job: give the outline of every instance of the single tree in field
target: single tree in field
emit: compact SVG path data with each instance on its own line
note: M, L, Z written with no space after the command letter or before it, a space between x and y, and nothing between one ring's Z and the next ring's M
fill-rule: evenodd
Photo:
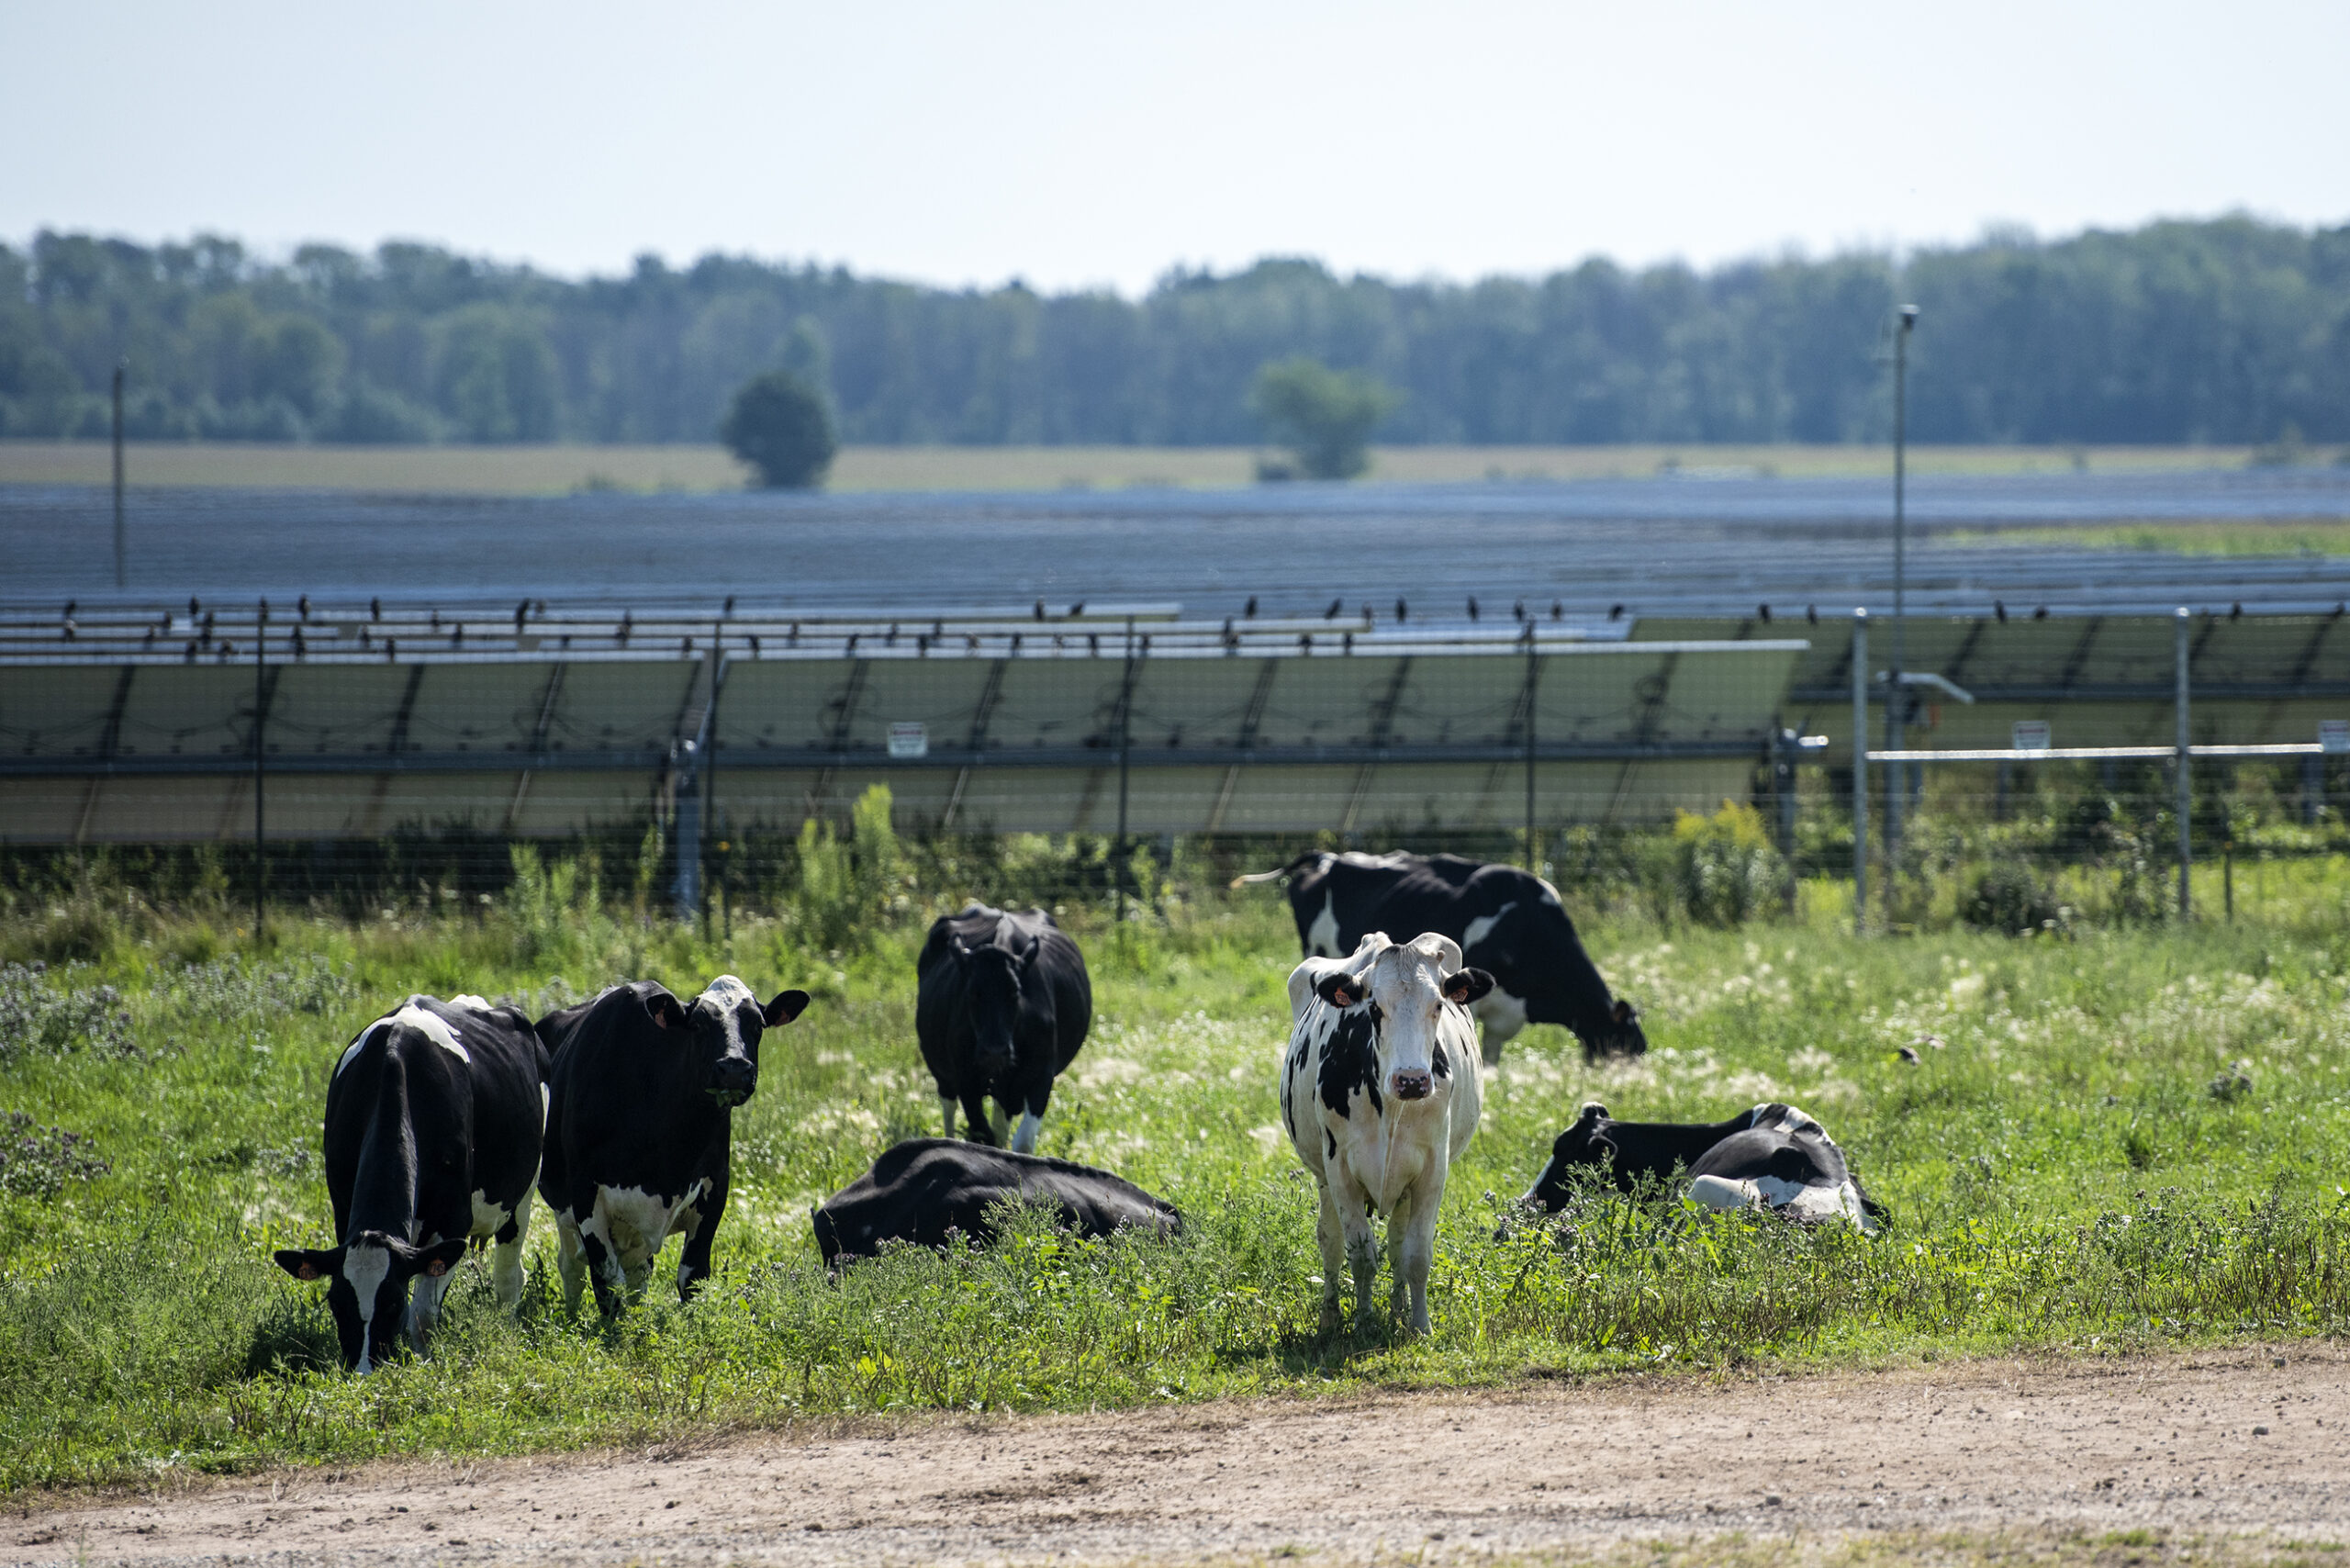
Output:
M830 409L823 397L791 371L777 371L756 377L739 388L721 426L721 439L734 454L755 470L762 487L805 488L820 485L838 446Z
M1301 470L1308 478L1344 479L1361 474L1370 465L1365 444L1371 431L1401 402L1401 395L1371 375L1359 371L1334 371L1309 357L1300 356L1264 364L1257 374L1250 402L1275 439L1293 452Z

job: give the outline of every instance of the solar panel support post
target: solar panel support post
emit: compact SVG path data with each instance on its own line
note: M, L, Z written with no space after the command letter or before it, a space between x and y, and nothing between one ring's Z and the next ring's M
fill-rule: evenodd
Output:
M127 587L127 546L125 511L124 403L126 364L118 362L112 377L112 505L114 581L118 591Z
M1867 868L1869 834L1867 747L1868 731L1867 612L1864 608L1855 610L1852 645L1852 676L1853 756L1852 790L1853 812L1853 917L1855 936L1864 936L1867 931Z
M1901 306L1894 342L1894 621L1886 722L1886 750L1903 750L1908 693L1905 681L1906 569L1906 348L1919 313L1916 305ZM1893 762L1887 768L1885 832L1886 862L1884 879L1887 926L1891 924L1908 769L1902 762Z
M2191 870L2192 756L2190 728L2190 667L2189 610L2181 606L2175 613L2176 700L2176 812L2177 829L2177 902L2179 918L2183 923L2191 917L2190 874Z

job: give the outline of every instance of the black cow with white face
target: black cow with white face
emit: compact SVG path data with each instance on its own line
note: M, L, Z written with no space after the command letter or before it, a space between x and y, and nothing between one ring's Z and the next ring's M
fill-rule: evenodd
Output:
M363 1030L341 1053L329 1084L324 1124L325 1167L338 1243L331 1249L278 1250L274 1261L298 1280L324 1280L346 1367L364 1374L384 1361L403 1331L420 1347L437 1322L452 1269L469 1247L496 1241L492 1280L501 1305L517 1305L524 1284L520 1258L544 1126L549 1055L523 1014L469 995L445 1001L417 994Z
M936 1082L946 1137L955 1137L957 1104L961 1104L972 1141L992 1145L1000 1141L982 1103L990 1096L1005 1117L1019 1116L1010 1145L1015 1152L1032 1153L1055 1079L1080 1051L1091 1025L1091 989L1084 959L1076 945L1041 908L1019 914L975 903L934 923L918 960L917 1036L922 1054Z
M1886 1218L1886 1209L1867 1195L1839 1147L1818 1121L1783 1103L1765 1103L1720 1122L1705 1124L1617 1122L1599 1102L1583 1103L1575 1123L1556 1137L1550 1159L1521 1202L1556 1214L1570 1199L1572 1173L1579 1168L1605 1171L1619 1192L1633 1193L1643 1180L1666 1181L1679 1171L1687 1183L1684 1194L1712 1209L1757 1209L1804 1222L1844 1218L1872 1235Z
M608 990L590 1002L542 1018L537 1029L554 1052L545 1155L538 1183L558 1226L558 1266L569 1310L577 1311L583 1279L591 1279L599 1308L609 1317L644 1285L655 1256L670 1235L684 1233L677 1284L685 1300L711 1271L711 1249L727 1200L731 1162L731 1112L755 1093L761 1034L797 1018L810 1001L804 991L786 990L763 1007L740 979L722 975L687 1005L656 981L639 981Z
M1613 996L1580 942L1556 890L1543 879L1512 866L1477 862L1456 856L1315 851L1303 855L1280 869L1236 878L1234 887L1284 879L1305 957L1344 958L1354 952L1362 936L1375 930L1402 944L1426 933L1448 936L1460 946L1463 962L1493 976L1494 987L1472 1010L1483 1028L1483 1060L1497 1064L1504 1046L1529 1022L1561 1025L1578 1036L1587 1059L1606 1054L1639 1055L1649 1045L1631 1004Z
M1063 1222L1083 1237L1099 1238L1127 1230L1167 1236L1181 1232L1181 1215L1172 1204L1109 1172L1080 1164L948 1139L913 1139L893 1146L854 1182L811 1212L813 1227L826 1263L875 1255L890 1240L942 1248L956 1230L982 1245L994 1238L990 1210L1006 1200L1048 1204L1057 1209Z

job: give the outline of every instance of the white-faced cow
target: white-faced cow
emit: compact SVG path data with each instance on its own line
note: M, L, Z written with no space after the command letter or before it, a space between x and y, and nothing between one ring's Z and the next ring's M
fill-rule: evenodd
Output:
M1580 1168L1603 1171L1623 1193L1632 1193L1646 1180L1662 1182L1681 1173L1687 1196L1712 1209L1756 1209L1800 1221L1848 1220L1873 1235L1886 1217L1886 1210L1867 1194L1836 1143L1816 1119L1783 1103L1763 1103L1718 1123L1698 1124L1619 1122L1595 1101L1583 1105L1576 1122L1556 1138L1550 1161L1522 1201L1555 1214L1570 1200L1572 1173Z
M576 1312L584 1277L592 1281L598 1306L609 1317L644 1285L655 1256L670 1235L684 1234L677 1282L684 1300L711 1271L711 1250L730 1191L731 1112L755 1094L762 1030L791 1023L810 1001L804 991L786 990L763 1007L740 979L721 975L688 1006L654 980L619 986L579 1006L548 1014L537 1026L554 1050L551 1106L540 1188L558 1226L558 1266L569 1310Z
M381 1363L403 1331L420 1347L437 1322L452 1269L470 1246L496 1241L492 1278L498 1302L509 1308L519 1303L523 1286L520 1253L529 1221L531 1187L540 1166L549 1056L524 1015L469 995L444 1002L418 994L364 1029L341 1053L329 1083L324 1123L325 1170L338 1241L333 1249L278 1250L274 1260L298 1280L329 1280L328 1299L346 1366L364 1374Z
M1472 1138L1482 1110L1474 1025L1465 1009L1492 987L1488 974L1461 967L1460 949L1449 937L1426 934L1400 946L1376 932L1365 935L1348 959L1308 958L1292 971L1288 983L1294 1026L1278 1085L1282 1119L1298 1157L1315 1180L1319 1195L1317 1235L1324 1263L1322 1324L1326 1333L1338 1327L1341 1269L1352 1269L1358 1325L1366 1321L1376 1272L1376 1246L1370 1214L1387 1216L1393 1318L1421 1333L1429 1327L1426 1292L1438 1214L1449 1166Z
M1080 1052L1091 1026L1091 989L1086 967L1079 948L1042 909L1016 914L975 902L934 923L918 959L917 1039L936 1084L946 1137L954 1137L958 1102L974 1141L992 1145L1000 1141L982 1103L992 1098L1005 1118L1019 1117L1010 1146L1021 1153L1033 1151L1056 1078Z
M1334 958L1349 954L1366 933L1382 932L1398 942L1432 932L1458 943L1465 962L1491 974L1494 986L1473 1010L1483 1027L1483 1059L1497 1064L1503 1047L1530 1022L1564 1025L1578 1036L1588 1059L1605 1053L1637 1055L1648 1048L1633 1006L1613 996L1579 940L1557 891L1547 880L1518 868L1444 855L1336 853L1321 851L1304 854L1282 868L1236 878L1234 887L1284 879L1304 955Z
M1007 1200L1052 1205L1068 1226L1091 1238L1127 1230L1170 1236L1181 1232L1181 1217L1174 1206L1112 1173L1077 1163L946 1139L914 1139L893 1146L855 1182L811 1212L813 1227L825 1262L876 1255L890 1240L942 1248L955 1230L983 1245L995 1236L990 1210Z

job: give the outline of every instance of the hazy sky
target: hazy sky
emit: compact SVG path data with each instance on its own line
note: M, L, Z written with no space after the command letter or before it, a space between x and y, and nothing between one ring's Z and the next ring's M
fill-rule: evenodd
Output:
M614 271L648 249L678 262L715 248L944 283L1107 284L1133 293L1176 263L1227 269L1272 252L1398 276L1541 273L1598 252L1636 263L1969 239L1995 221L2050 233L2238 209L2305 223L2350 220L2350 5L2342 0L2236 0L2205 5L1621 0L1589 5L1058 4L266 6L0 0L0 236L20 241L43 225L160 239L209 229L274 250L313 237L365 247L386 237L424 239L569 274Z

